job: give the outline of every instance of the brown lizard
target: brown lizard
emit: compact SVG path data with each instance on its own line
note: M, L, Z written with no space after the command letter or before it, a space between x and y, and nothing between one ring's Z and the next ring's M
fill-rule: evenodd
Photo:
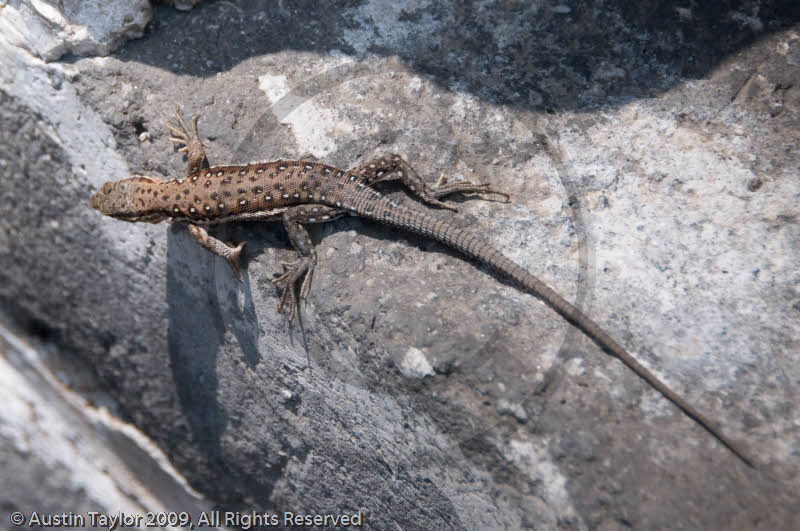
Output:
M541 299L605 350L617 357L643 379L709 432L748 466L753 467L751 460L709 420L642 365L585 314L544 283L485 242L473 232L432 217L423 211L401 205L384 197L370 186L392 175L398 179L417 197L432 206L456 210L439 199L455 193L485 193L509 196L484 184L461 182L431 186L425 183L399 155L380 157L349 170L343 170L316 162L297 160L280 160L236 165L210 166L197 130L198 115L193 115L191 131L176 108L177 123L165 123L175 136L169 137L188 157L186 177L164 181L153 177L136 175L119 181L107 182L91 198L91 205L104 214L124 221L156 223L166 219L184 221L196 241L203 247L226 260L236 277L241 280L239 261L245 242L233 247L209 235L203 226L242 220L282 220L298 258L294 263L282 263L284 273L274 280L283 290L278 312L288 304L291 319L307 295L316 260L312 242L304 225L329 221L344 215L360 216L429 237L484 263ZM295 289L302 279L299 300Z

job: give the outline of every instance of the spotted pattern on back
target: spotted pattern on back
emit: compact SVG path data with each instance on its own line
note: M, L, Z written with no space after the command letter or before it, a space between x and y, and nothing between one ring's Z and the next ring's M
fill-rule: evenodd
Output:
M133 192L133 196L142 209L156 210L170 217L191 220L200 223L250 213L262 212L299 204L316 203L343 208L348 208L347 194L350 182L359 179L355 174L326 165L309 161L278 160L240 165L216 166L200 170L188 176L159 183L142 183Z

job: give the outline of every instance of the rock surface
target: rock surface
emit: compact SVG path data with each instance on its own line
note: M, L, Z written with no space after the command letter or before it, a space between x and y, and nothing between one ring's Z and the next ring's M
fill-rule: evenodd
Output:
M151 18L151 6L147 0L124 1L120 0L19 0L6 2L0 13L0 33L8 43L21 48L46 61L56 60L66 54L85 55L106 55L127 39L140 37Z
M45 365L49 358L18 339L10 330L0 326L0 385L4 391L3 407L0 411L0 464L4 473L0 476L4 520L18 510L25 516L26 527L96 527L102 522L100 515L144 515L148 512L167 512L178 506L197 519L204 510L211 515L210 507L192 490L155 445L132 426L122 423L104 407L96 407L64 386L91 382L91 374L79 374L71 367L53 371ZM49 518L60 515L62 526ZM64 378L65 382L54 377L53 372ZM62 359L57 355L51 362ZM102 395L95 394L96 402Z
M49 352L50 366L90 404L103 403L152 439L188 483L220 510L318 514L363 512L370 528L705 529L796 529L800 474L800 272L800 178L800 11L791 3L751 1L704 7L658 2L609 2L591 8L563 2L451 4L363 2L204 3L185 13L158 6L143 39L128 42L108 58L79 58L45 64L14 43L0 42L0 198L8 208L0 220L0 290L3 320ZM540 303L439 245L355 218L311 229L320 258L301 327L278 314L273 275L293 254L279 225L239 224L216 231L224 240L248 242L244 283L236 283L226 265L197 246L181 225L132 225L102 217L88 208L88 196L105 181L137 173L178 177L184 168L160 121L177 104L197 114L212 164L306 155L346 168L383 153L400 152L425 176L487 181L512 193L512 204L462 197L459 214L435 213L476 231L577 304L749 452L759 466L750 470L633 374ZM413 201L394 185L383 188L401 201ZM77 387L75 373L93 376Z

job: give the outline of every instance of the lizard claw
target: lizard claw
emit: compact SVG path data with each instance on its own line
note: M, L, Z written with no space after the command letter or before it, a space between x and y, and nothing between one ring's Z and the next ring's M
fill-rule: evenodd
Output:
M186 176L190 175L203 168L207 168L209 165L205 152L204 145L200 139L197 125L200 115L195 113L191 118L191 129L184 120L180 112L180 108L176 106L175 111L176 121L170 121L162 112L162 117L166 126L173 136L169 136L169 141L179 146L178 151L186 154L188 160Z
M283 289L282 297L278 307L278 312L282 313L283 309L288 305L290 321L299 310L299 302L305 300L308 294L310 286L310 282L314 268L316 264L316 255L312 253L311 255L299 257L297 260L291 263L281 261L281 265L284 269L284 273L271 281ZM303 282L300 289L299 301L295 291L297 283L303 277Z
M450 210L454 212L458 212L457 208L447 203L440 201L433 196L429 197L426 197L422 200L429 204L443 209ZM446 193L441 195L447 195Z
M487 183L475 183L467 181L450 183L448 184L444 181L433 189L431 195L437 199L451 194L458 193L470 194L474 193L481 194L494 194L503 196L506 202L510 201L510 194L493 188ZM436 202L430 201L426 201L432 204L439 206Z
M187 151L192 143L197 142L202 146L200 139L197 125L200 115L196 114L191 117L192 130L190 130L180 113L180 107L175 107L175 115L177 118L177 123L169 120L163 113L161 115L165 125L173 135L168 140L174 143L183 146L179 151L183 152Z
M243 281L241 273L240 264L240 256L247 242L242 242L234 248L229 248L230 252L225 258L233 273L239 282Z

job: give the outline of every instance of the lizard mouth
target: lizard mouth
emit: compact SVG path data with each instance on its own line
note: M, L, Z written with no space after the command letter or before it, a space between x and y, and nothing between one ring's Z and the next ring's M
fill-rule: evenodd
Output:
M131 222L144 222L157 223L168 218L168 216L160 212L136 213L123 213L117 212L109 215L114 218L119 220Z
M93 208L97 210L101 210L102 203L101 196L101 192L99 191L95 193L90 197L90 204Z

